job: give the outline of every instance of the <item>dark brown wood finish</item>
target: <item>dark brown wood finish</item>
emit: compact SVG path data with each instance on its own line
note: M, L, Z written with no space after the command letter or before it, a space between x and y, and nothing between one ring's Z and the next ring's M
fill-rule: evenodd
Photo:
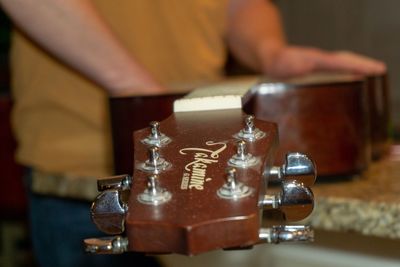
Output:
M296 151L307 154L317 163L319 176L348 175L357 173L366 168L370 159L369 124L367 95L365 79L355 76L351 81L347 78L342 81L325 82L310 84L282 83L269 91L260 87L256 94L245 106L246 111L254 114L261 119L276 122L279 127L280 146L276 158L278 164L282 164L281 160L288 151Z
M330 177L357 173L366 168L370 160L372 148L372 159L378 159L385 155L390 143L389 133L390 125L388 98L387 77L383 76L366 78L354 76L351 81L347 78L341 81L316 83L312 84L299 84L283 81L278 82L283 89L272 93L264 94L256 91L245 105L245 112L251 113L264 120L277 122L279 126L281 148L277 159L283 159L282 155L288 151L299 151L309 155L318 163L318 176ZM151 120L162 120L172 113L172 102L182 95L118 98L110 99L111 107L114 149L115 173L132 173L132 148L131 132L147 126Z
M16 142L13 136L10 118L11 116L12 102L11 97L4 95L0 95L0 163L1 169L0 182L2 185L0 189L0 219L8 219L23 218L26 216L27 204L26 196L22 178L23 174L23 167L16 163L14 155L16 148Z
M260 227L261 212L258 204L260 196L264 195L266 189L262 175L264 168L270 164L277 144L277 125L255 119L256 126L267 133L266 137L248 146L248 151L261 159L259 164L246 170L238 170L238 180L249 186L254 190L251 195L242 199L232 200L223 199L217 196L217 191L225 182L226 176L225 171L228 159L236 153L236 139L232 136L244 127L242 110L230 110L176 113L160 124L161 131L172 138L172 142L165 147L160 148L160 155L171 163L172 167L159 175L160 186L172 193L172 199L168 202L158 206L147 205L139 202L136 197L146 189L148 174L135 169L132 189L129 201L129 211L126 217L126 227L130 250L143 252L164 253L172 252L192 255L211 250L223 248L247 246L257 243L259 239L258 234ZM205 182L201 190L182 187L182 179L185 174L190 176L190 171L185 170L185 166L194 161L195 151L187 151L186 156L180 153L181 149L190 148L208 149L215 151L226 144L226 149L220 152L214 162L207 165ZM147 160L147 147L139 141L149 134L148 129L138 131L134 133L135 161L136 165ZM209 141L220 143L212 146L205 145Z
M376 160L381 158L389 152L391 140L390 137L390 133L391 127L388 83L388 78L386 74L382 76L376 76L368 77L367 80L369 103L369 114L371 134L371 138L372 158Z

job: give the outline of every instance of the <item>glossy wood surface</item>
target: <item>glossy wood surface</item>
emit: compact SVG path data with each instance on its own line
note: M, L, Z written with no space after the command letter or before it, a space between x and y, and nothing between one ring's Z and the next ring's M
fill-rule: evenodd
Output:
M282 160L288 151L294 151L307 154L317 163L317 171L319 176L344 175L356 173L367 167L370 159L369 126L367 95L365 84L362 79L349 82L342 82L304 85L286 85L285 89L278 92L268 93L258 92L246 105L245 110L254 114L260 119L277 122L279 129L280 144L276 159L278 164L283 164Z
M258 204L260 196L264 194L266 188L262 176L264 168L270 164L277 144L277 128L275 124L256 120L256 126L267 133L266 137L248 146L248 151L255 156L259 157L260 161L257 165L248 169L237 169L237 180L251 187L253 191L251 195L242 199L233 200L223 199L217 196L217 191L226 181L227 160L236 153L236 139L232 136L244 127L242 110L225 110L219 111L187 112L177 113L161 123L160 128L163 133L172 138L172 142L160 149L161 156L171 163L172 167L159 175L160 186L172 193L172 197L169 202L156 206L142 204L137 198L146 188L148 174L135 168L134 175L134 180L129 201L129 211L126 218L127 235L130 242L130 250L157 253L167 253L172 252L192 255L211 250L224 248L245 246L257 243L261 216ZM207 165L204 185L202 189L186 188L182 181L186 173L191 174L185 167L194 161L195 153L200 151L210 155L200 149L217 150L225 145L226 149L220 152L214 162ZM148 129L136 131L134 136L135 148L135 162L136 166L147 159L147 147L139 141L146 137L149 133ZM197 148L189 151L184 155L179 152L186 148ZM221 142L213 146L206 146L207 141Z
M369 103L369 109L370 131L371 139L372 159L380 159L389 152L391 141L390 135L391 125L390 110L389 99L388 78L386 74L382 76L367 77L367 83Z
M280 164L284 154L290 151L298 151L308 154L316 161L318 169L318 175L324 179L331 176L346 175L357 173L366 168L371 158L377 159L385 155L390 144L390 122L388 98L387 76L359 78L350 81L342 81L307 84L283 84L285 89L278 92L264 94L256 91L252 98L245 104L244 110L264 120L278 122L280 138L280 148L276 163ZM120 98L111 99L115 168L117 174L124 173L132 173L132 148L131 131L146 127L150 121L164 119L172 113L172 102L181 95L170 95L167 96Z

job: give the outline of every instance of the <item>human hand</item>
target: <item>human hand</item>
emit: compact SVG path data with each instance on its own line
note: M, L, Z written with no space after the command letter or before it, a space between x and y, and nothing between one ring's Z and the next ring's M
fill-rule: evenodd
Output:
M383 62L361 55L346 51L328 52L316 48L292 46L288 46L278 50L274 54L268 53L269 57L262 58L262 71L269 76L277 78L285 78L313 73L313 72L324 71L346 72L367 75L376 75L383 74L386 70L386 66Z

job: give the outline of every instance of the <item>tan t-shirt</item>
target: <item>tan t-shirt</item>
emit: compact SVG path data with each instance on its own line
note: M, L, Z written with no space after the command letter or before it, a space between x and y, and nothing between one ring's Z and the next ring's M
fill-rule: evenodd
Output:
M67 174L75 176L102 176L112 174L112 156L106 95L103 91L41 50L20 34L16 33L13 40L12 61L14 95L16 101L13 116L13 123L19 144L17 158L19 162L46 172ZM95 3L104 17L133 55L141 63L159 80L176 92L190 84L196 84L214 81L221 78L226 55L224 36L226 1L204 0L96 0Z

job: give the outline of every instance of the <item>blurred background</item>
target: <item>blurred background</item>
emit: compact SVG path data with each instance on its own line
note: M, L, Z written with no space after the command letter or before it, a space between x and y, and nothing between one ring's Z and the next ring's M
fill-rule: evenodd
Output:
M397 135L400 130L400 55L399 51L400 43L400 35L396 35L400 30L400 19L398 11L400 10L400 2L395 0L383 0L379 1L369 0L309 0L305 1L297 0L275 0L281 11L288 39L292 43L302 45L309 45L331 50L349 50L371 56L387 63L390 81L389 86L391 95L392 119Z
M396 0L289 0L275 0L281 10L288 39L293 44L314 46L330 50L352 50L382 60L388 65L391 109L394 132L398 138L400 131L400 57L400 35L397 35L400 30L400 1ZM242 252L211 252L198 257L190 258L179 256L164 256L160 259L169 266L218 266L294 266L353 266L400 266L400 241L373 237L367 237L349 233L317 232L317 241L313 244L307 245L261 246L256 249ZM5 15L0 13L0 176L0 267L23 266L34 266L30 250L29 235L26 225L26 206L21 179L22 170L13 163L12 152L15 146L9 127L10 93L8 61L8 53L11 25Z

